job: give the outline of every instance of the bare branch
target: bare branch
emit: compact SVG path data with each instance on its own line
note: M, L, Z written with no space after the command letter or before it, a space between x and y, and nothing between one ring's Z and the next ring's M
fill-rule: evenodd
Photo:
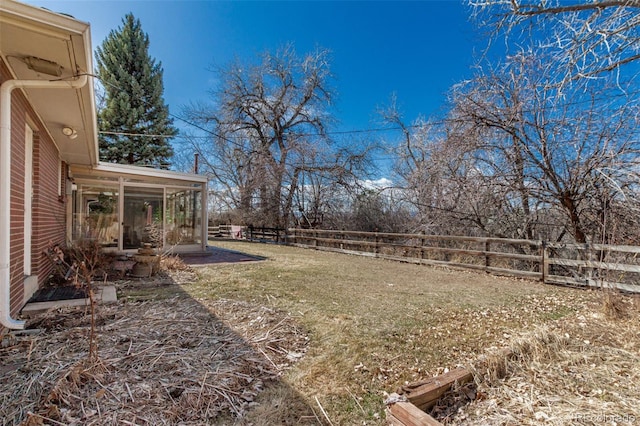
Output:
M558 70L555 81L561 86L579 83L584 84L640 59L640 16L639 12L640 0L602 0L598 1L565 3L559 1L551 2L540 0L521 1L515 0L509 2L488 0L488 1L469 1L479 22L495 29L494 38L506 36L515 41L518 46L529 43L529 48L541 48L552 58Z
M221 87L214 95L216 108L196 108L191 116L213 125L212 134L216 135L200 150L222 190L220 196L240 214L240 222L261 226L287 226L293 215L294 200L304 180L314 173L331 174L338 180L344 171L339 163L332 163L332 142L326 136L325 130L333 122L330 110L333 95L330 85L331 79L329 53L326 49L318 49L300 57L290 43L275 53L263 53L260 63L235 63L221 71Z

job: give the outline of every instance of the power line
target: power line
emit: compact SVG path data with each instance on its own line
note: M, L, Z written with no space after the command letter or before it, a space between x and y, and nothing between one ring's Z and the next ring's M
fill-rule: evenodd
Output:
M423 123L400 126L360 129L355 129L340 131L328 131L324 133L297 133L296 136L306 137L330 135L341 135L371 133L378 133L394 131L403 131L407 129L414 129L447 124L448 122L455 121L452 119L442 119L438 120L427 121ZM205 139L209 136L183 135L150 135L134 133L118 132L108 132L102 131L98 133L107 134L129 136L137 136L160 137L190 139L190 138L201 139ZM572 106L601 101L602 100L608 100L614 97L625 97L634 96L640 94L640 90L633 92L624 94L610 95L606 97L594 99L589 99L561 104L561 108ZM189 125L221 139L239 146L239 143L210 130L198 125L175 114L169 112L169 115ZM557 107L551 106L544 106L537 109L520 109L518 113L531 113L553 109Z
M236 143L210 130L198 125L179 116L168 111L168 115L181 121L193 127L217 137L227 141L231 143ZM128 136L153 137L159 137L172 138L179 137L176 135L149 135L137 133L117 132L113 132L99 131L98 133L102 134L106 134ZM124 91L124 89L117 85L110 82L106 81L99 76L91 73L83 73L79 75L86 75L97 79L102 83L120 91ZM183 135L181 138L185 138Z
M121 132L99 131L98 133L102 134L126 136L156 137L177 138L188 139L193 138L200 139L207 138L210 136L180 135L169 135ZM347 134L370 133L403 130L403 127L389 127L385 128L358 129L342 131L324 132L328 135ZM198 126L195 126L199 129L207 132L214 136L218 137L229 142L236 143L216 133ZM295 136L324 136L319 133L303 133L301 134L295 134ZM412 128L422 127L422 125L411 125L405 127ZM184 121L193 126L195 125L172 114L169 114Z
M123 136L141 137L164 138L172 138L177 136L172 135L154 134L140 133L120 132L102 131L97 132L100 134L110 135Z
M296 136L307 137L317 137L327 135L342 135L372 133L378 133L394 131L405 131L408 129L413 129L443 125L453 120L444 118L444 119L428 121L418 124L412 124L404 126L398 126L347 130L339 131L328 131L323 134L319 133L302 133L296 134ZM184 139L205 139L210 136L184 135L172 135L150 134L127 132L117 132L99 131L98 133L118 136L175 138ZM243 147L240 143L211 130L199 125L176 114L169 112L170 116L210 135L240 147ZM640 90L629 92L615 94L600 98L585 99L573 102L562 103L559 108L563 108L621 97L632 97L640 94ZM527 114L558 108L550 105L534 109L522 109L517 112L523 114ZM95 74L88 73L84 73L80 75L90 76L118 90L123 90L122 88L112 83L105 81Z

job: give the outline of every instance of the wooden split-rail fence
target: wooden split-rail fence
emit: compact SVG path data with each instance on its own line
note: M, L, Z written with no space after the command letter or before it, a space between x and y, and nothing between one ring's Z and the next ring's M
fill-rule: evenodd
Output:
M208 226L208 235L209 239L221 238L230 239L240 239L258 242L268 242L282 244L287 243L287 230L283 228L269 227L237 226L229 225Z
M536 240L415 234L390 233L290 228L291 229L224 225L209 227L209 238L230 238L293 245L301 247L421 264L483 271L496 274L541 280L546 283L611 288L640 293L640 247L621 245L552 243Z
M549 283L612 288L630 292L640 292L640 247L619 245L549 243L537 240L409 234L307 229L289 229L286 241L296 246L430 265L483 271L496 274L536 279Z

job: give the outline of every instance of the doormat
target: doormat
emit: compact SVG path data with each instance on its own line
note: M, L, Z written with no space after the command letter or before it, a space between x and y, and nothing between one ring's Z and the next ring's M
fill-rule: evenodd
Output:
M63 287L58 287L42 289L37 290L27 303L44 302L75 299L83 299L88 297L85 288L78 288L74 286L67 286Z

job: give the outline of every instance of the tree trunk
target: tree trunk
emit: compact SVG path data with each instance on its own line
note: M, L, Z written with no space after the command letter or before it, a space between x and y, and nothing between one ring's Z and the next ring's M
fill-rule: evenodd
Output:
M574 200L569 194L565 193L561 195L561 202L563 206L566 210L568 214L570 221L571 226L573 230L574 237L577 243L586 243L586 235L582 227L579 214Z

